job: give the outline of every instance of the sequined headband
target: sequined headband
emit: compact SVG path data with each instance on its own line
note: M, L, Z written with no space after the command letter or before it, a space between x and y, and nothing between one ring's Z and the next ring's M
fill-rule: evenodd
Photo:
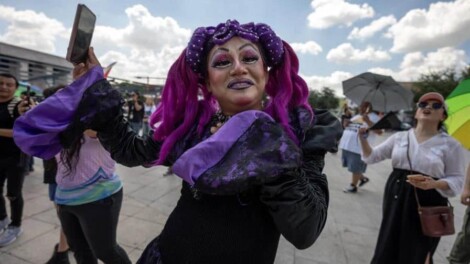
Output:
M204 57L214 45L222 45L235 36L243 38L255 43L260 43L263 49L264 49L266 62L268 67L276 66L281 62L284 50L282 41L267 24L258 23L260 24L249 23L240 25L238 21L234 20L229 20L225 23L221 23L216 27L200 27L195 30L188 44L186 51L186 61L193 71L199 74L201 74L205 72L203 63L206 61Z

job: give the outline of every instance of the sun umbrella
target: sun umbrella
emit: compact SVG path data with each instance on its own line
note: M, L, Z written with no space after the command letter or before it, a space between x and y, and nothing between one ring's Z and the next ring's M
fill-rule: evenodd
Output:
M365 101L371 102L373 110L385 112L404 110L408 110L412 109L413 93L411 90L405 88L396 82L392 77L369 72L365 72L347 80L343 81L343 92L345 96L358 105Z
M465 148L470 149L470 79L466 79L459 84L446 99L446 103L448 107L448 117L445 122L447 129L448 133L459 141Z

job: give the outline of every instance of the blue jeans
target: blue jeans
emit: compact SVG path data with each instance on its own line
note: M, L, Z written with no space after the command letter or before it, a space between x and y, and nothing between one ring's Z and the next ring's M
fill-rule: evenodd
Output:
M134 132L135 131L137 133L139 133L142 128L143 123L141 122L129 122L130 125Z

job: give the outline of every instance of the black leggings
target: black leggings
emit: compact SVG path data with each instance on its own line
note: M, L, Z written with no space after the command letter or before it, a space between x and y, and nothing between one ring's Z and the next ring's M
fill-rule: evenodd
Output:
M78 264L96 264L98 259L107 264L122 263L131 263L126 252L117 244L116 237L116 232L123 195L122 188L120 191L104 199L89 203L75 206L62 205L58 205L58 213L62 227L70 247L73 252Z
M0 161L0 220L6 219L7 215L6 206L6 202L4 198L4 186L6 181L7 188L7 192L6 197L10 200L11 218L12 221L10 225L18 227L21 226L21 221L23 212L24 202L22 195L22 189L26 170L26 166L23 166L13 159L8 160Z

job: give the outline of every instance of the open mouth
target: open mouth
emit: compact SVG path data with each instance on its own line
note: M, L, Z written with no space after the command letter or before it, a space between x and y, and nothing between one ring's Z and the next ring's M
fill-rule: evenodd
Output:
M229 82L228 86L227 86L229 89L240 90L248 88L254 84L251 80L247 79L237 79Z

